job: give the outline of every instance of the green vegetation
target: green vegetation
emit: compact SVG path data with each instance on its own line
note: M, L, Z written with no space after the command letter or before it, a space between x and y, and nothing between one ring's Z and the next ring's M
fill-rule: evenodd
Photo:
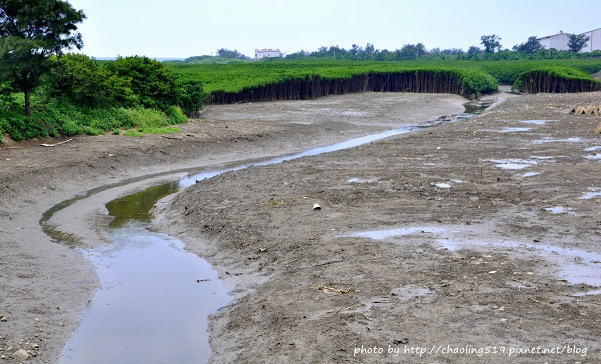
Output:
M571 34L567 37L569 37L568 47L571 52L580 52L582 48L586 46L587 42L590 40L590 36L583 34L579 35Z
M29 138L67 136L81 134L97 135L110 131L117 134L121 128L139 128L153 132L167 132L174 129L159 129L172 124L187 122L187 116L195 116L202 107L202 101L205 97L201 84L191 80L181 81L164 64L146 57L127 57L108 62L99 62L84 55L71 54L63 55L64 51L74 47L80 49L83 45L81 34L77 30L77 26L85 17L83 11L73 9L66 0L0 0L0 137L6 132L11 139L18 141Z
M601 81L592 79L588 74L575 68L561 67L540 67L521 74L514 83L513 89L526 93L556 93L579 92L588 92L601 90Z
M41 78L50 68L50 57L54 55L61 55L64 49L82 48L83 43L76 25L86 18L82 10L74 10L67 1L57 0L0 0L0 80L8 83L12 88L24 92L24 110L27 117L31 115L30 100L31 92L39 86Z
M206 92L211 95L206 101L214 103L216 98L230 96L238 93L251 91L269 86L279 85L278 88L288 88L287 94L299 93L301 99L303 94L307 93L316 97L320 96L321 91L302 91L307 83L314 83L316 87L322 88L326 87L338 89L347 88L350 92L364 90L380 90L383 85L348 85L359 81L355 80L366 75L406 75L411 74L416 78L423 80L417 90L400 85L397 91L426 92L418 89L428 82L431 92L443 92L447 89L453 89L450 83L436 86L423 78L429 73L433 79L443 78L457 85L452 92L470 96L496 91L496 82L488 75L474 67L444 66L434 63L400 62L331 61L323 60L312 61L282 61L260 62L232 65L169 65L170 69L184 79L202 83ZM315 83L329 83L329 86L319 86ZM283 99L276 95L274 99Z
M84 55L66 55L52 59L53 68L42 80L42 84L33 95L31 118L22 116L23 93L16 94L6 85L0 87L0 131L7 132L12 139L81 134L95 134L133 129L128 135L153 133L146 128L160 128L187 121L182 109L190 116L202 107L202 101L215 104L286 99L307 99L332 94L369 91L445 92L474 97L495 91L498 84L513 84L516 90L524 92L571 92L597 90L599 84L588 75L601 71L601 60L594 59L495 61L460 61L428 60L397 62L316 60L298 61L274 60L266 62L251 62L239 64L164 64L141 57L133 57L100 63Z
M202 83L208 95L207 103L223 103L311 98L332 94L351 92L368 91L452 92L469 97L476 97L480 94L489 93L497 89L497 83L513 85L521 75L543 67L559 67L572 69L586 73L580 81L593 81L588 75L601 71L601 59L590 59L495 61L460 61L428 60L397 62L313 60L299 61L276 60L230 65L199 65L170 64L169 68L182 79ZM411 80L420 79L418 83Z
M142 137L148 134L171 134L176 133L180 131L180 129L176 127L141 127L143 128L133 129L128 130L123 134L126 136Z
M49 137L68 136L80 134L96 135L121 129L136 128L159 128L188 121L186 114L193 117L202 106L204 95L201 85L197 82L180 80L161 63L144 57L130 57L108 62L98 62L84 55L70 54L51 59L52 69L42 79L41 86L32 94L31 113L28 118L22 114L23 94L11 93L11 89L5 86L0 99L0 133L8 133L11 139L18 141L38 137Z

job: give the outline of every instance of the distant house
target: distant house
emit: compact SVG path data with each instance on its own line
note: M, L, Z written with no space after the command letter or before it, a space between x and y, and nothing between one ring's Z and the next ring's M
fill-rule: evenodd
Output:
M568 46L569 38L569 34L560 31L558 34L545 37L538 39L541 45L546 49L569 50Z
M546 49L569 50L568 44L570 34L560 31L558 34L545 37L538 39L542 46ZM590 37L590 38L586 46L582 48L581 52L589 52L601 50L601 28L587 32L581 34Z
M586 46L580 51L583 52L589 52L601 50L601 28L598 29L583 33L585 35L590 37L589 41L588 41Z
M255 49L255 60L258 60L264 58L271 58L276 57L278 58L282 56L282 54L279 49Z

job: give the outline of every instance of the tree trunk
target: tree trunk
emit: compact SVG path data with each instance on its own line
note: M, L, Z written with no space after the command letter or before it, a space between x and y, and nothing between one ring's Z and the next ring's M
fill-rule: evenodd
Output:
M29 89L25 89L24 91L25 101L25 115L26 117L30 117L31 115L30 94L30 90Z

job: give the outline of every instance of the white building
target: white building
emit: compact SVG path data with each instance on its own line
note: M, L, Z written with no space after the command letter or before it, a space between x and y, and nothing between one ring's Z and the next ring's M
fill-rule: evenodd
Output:
M255 49L255 60L258 60L264 58L271 58L276 57L278 58L282 56L282 54L279 49L274 49L276 50L270 49Z
M546 49L569 50L568 44L569 42L569 34L562 31L561 30L558 34L545 37L538 39L542 46ZM586 46L582 48L581 52L590 52L594 51L601 50L601 28L587 32L581 34L587 36L590 38Z
M560 31L558 34L545 37L538 39L541 45L546 49L569 50L568 46L569 38L569 34Z
M583 33L585 35L589 37L590 38L586 46L582 48L581 52L589 52L601 50L601 28L598 29Z

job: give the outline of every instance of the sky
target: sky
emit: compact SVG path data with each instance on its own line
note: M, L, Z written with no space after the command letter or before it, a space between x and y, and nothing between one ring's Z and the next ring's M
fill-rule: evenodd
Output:
M139 55L154 58L183 58L202 55L215 55L218 49L227 48L254 58L254 49L278 49L287 54L302 50L314 51L323 46L337 46L348 49L354 44L364 47L369 42L377 49L398 50L406 44L423 43L427 49L459 48L466 50L471 46L481 46L481 36L497 34L504 49L524 42L531 36L541 37L556 34L560 31L577 34L601 28L598 0L559 1L555 0L416 0L412 1L398 0L178 0L67 0L75 9L84 11L87 17L78 27L83 36L84 46L81 52L96 58Z

